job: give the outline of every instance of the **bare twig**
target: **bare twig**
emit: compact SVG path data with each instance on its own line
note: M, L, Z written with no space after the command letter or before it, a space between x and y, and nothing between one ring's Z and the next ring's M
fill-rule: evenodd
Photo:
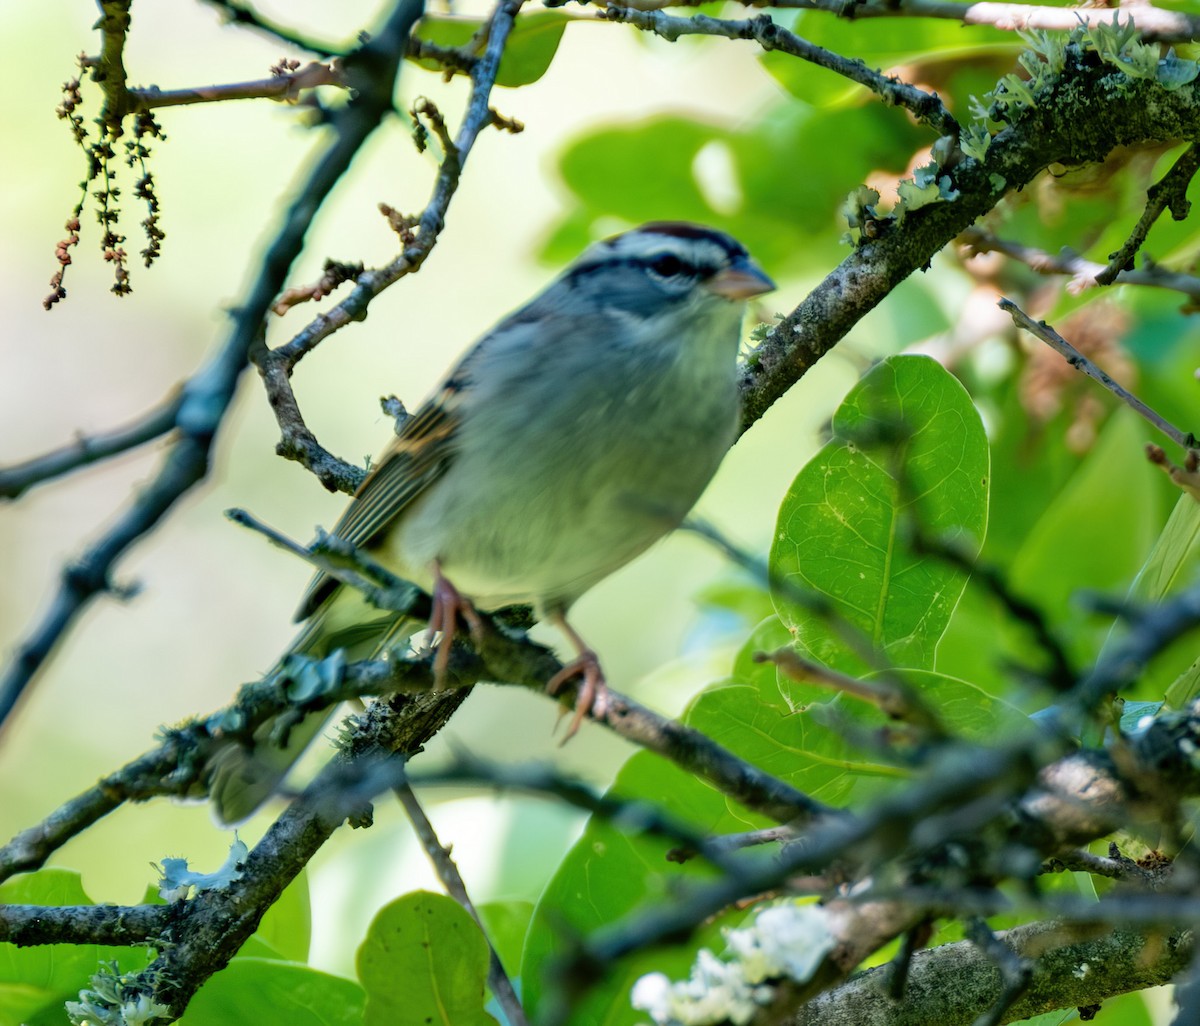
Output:
M800 682L815 683L856 697L878 708L889 717L909 722L938 736L947 735L937 713L926 704L918 692L905 684L901 675L893 674L875 681L862 680L802 657L793 648L783 648L770 653L755 653L755 662L769 662L781 670L787 677Z
M489 936L485 925L469 895L449 849L443 846L410 785L407 780L393 789L404 809L441 882L448 894L462 906L477 924L488 943L489 955L488 984L511 1026L528 1026L528 1021L511 981Z
M184 397L177 392L135 421L111 431L92 435L79 435L74 442L24 462L0 468L0 498L16 499L28 489L91 464L133 449L169 433L174 427Z
M1068 291L1076 294L1100 285L1099 278L1109 266L1082 257L1067 247L1056 255L1040 249L1011 241L1000 239L976 227L971 227L961 234L960 239L972 253L999 252L1023 263L1040 275L1072 275ZM1200 305L1200 277L1184 273L1172 271L1147 261L1141 269L1120 269L1113 277L1111 283L1122 285L1139 285L1175 291L1187 296L1193 305Z
M345 55L346 51L328 44L319 42L281 25L266 17L252 7L237 0L201 0L205 3L217 9L227 21L257 30L287 44L320 56L326 59Z
M1110 264L1094 277L1099 285L1111 285L1122 271L1132 269L1133 258L1144 242L1153 225L1164 210L1169 208L1175 221L1185 220L1190 210L1190 202L1186 196L1187 188L1200 166L1200 145L1192 143L1161 180L1150 187L1147 194L1147 205L1129 238L1119 250L1110 255Z
M339 62L324 63L314 61L295 71L253 81L168 90L161 90L156 87L129 89L130 104L139 109L147 109L241 99L262 98L290 101L295 100L301 91L327 85L345 88L346 82Z
M1059 353L1076 369L1097 381L1165 435L1185 449L1197 448L1195 435L1181 431L1114 380L1044 322L1036 322L1010 300L1004 298L999 301L1000 308L1009 314L1017 326L1024 329L1045 342Z
M435 245L467 159L481 130L494 122L488 102L504 48L516 15L525 0L500 0L489 24L486 50L470 67L472 87L460 130L452 142L443 138L444 152L431 197L417 223L412 243L388 266L359 274L352 294L330 310L317 316L306 328L285 344L273 349L259 348L254 356L282 434L276 452L309 468L328 490L353 494L364 478L363 470L338 459L322 447L305 423L289 380L296 364L330 334L363 317L372 299L391 285L419 269Z
M1109 856L1097 855L1083 848L1074 849L1068 852L1060 852L1047 864L1046 872L1068 871L1083 872L1113 880L1133 880L1140 883L1149 884L1154 881L1154 875L1133 860L1121 855L1115 844L1111 844Z
M955 0L838 0L769 0L765 6L787 9L821 10L851 20L867 18L908 17L942 19L960 22L965 25L987 25L1005 31L1047 30L1068 32L1081 25L1111 24L1114 16L1111 8L1063 8L1021 3L983 1L966 3ZM1134 20L1141 37L1152 42L1188 42L1200 37L1200 16L1159 8L1147 3L1138 3ZM703 0L631 0L628 6L643 10L653 10L669 6L696 6ZM741 0L748 5L760 6L760 0Z
M600 12L600 17L612 21L628 23L673 42L684 35L698 34L736 39L753 39L766 50L775 50L795 56L832 71L875 92L888 105L902 106L941 135L959 136L959 125L937 96L868 68L862 61L847 58L809 42L775 23L767 14L744 20L725 20L702 15L687 17L669 16L657 10L640 10L637 5L609 5Z

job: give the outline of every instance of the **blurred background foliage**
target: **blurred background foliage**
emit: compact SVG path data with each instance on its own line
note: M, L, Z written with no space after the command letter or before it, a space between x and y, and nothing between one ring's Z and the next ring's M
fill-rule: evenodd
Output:
M788 310L848 252L841 202L861 182L894 197L896 181L927 160L932 134L831 73L739 41L687 38L671 44L569 10L528 15L493 105L527 125L521 136L489 134L472 157L441 242L426 268L377 301L368 320L325 344L297 373L299 401L324 445L355 461L383 445L390 427L376 400L390 391L416 403L460 351L594 238L647 219L684 218L716 225L739 237L781 284L756 315ZM827 438L834 409L873 362L902 352L930 354L956 376L973 402L991 462L983 557L1047 613L1079 665L1094 660L1112 625L1080 603L1080 593L1123 594L1151 553L1178 494L1141 454L1152 433L1029 337L1019 337L994 303L1002 293L1042 317L1183 430L1195 427L1196 323L1182 295L1128 287L1083 290L1004 258L951 247L898 289L736 446L699 512L735 543L765 558L791 481ZM134 416L191 371L218 331L314 142L302 111L260 101L162 111L168 137L152 157L168 238L155 270L134 269L132 297L113 299L87 223L62 303L47 316L39 306L83 160L52 112L77 52L94 48L87 12L59 0L7 9L0 19L19 46L3 65L7 162L0 282L9 329L0 334L0 459L14 461ZM275 428L256 381L248 378L220 442L213 477L123 564L143 590L130 604L96 603L43 678L0 748L0 832L11 835L150 743L156 725L219 706L288 642L291 611L308 572L227 523L220 510L236 503L299 538L334 518L343 501L273 454ZM830 725L828 696L782 687L775 668L749 658L788 639L763 585L694 537L680 534L596 589L580 605L579 628L600 650L615 686L673 714L708 684L687 715L721 741L737 718L786 735L743 753L829 802L886 783L896 772L853 752ZM428 795L434 824L516 955L532 906L558 868L545 901L570 906L586 851L625 854L647 869L631 893L588 896L600 921L669 884L654 846L596 823L572 851L582 818L549 802L451 791ZM519 735L524 755L548 758L593 782L664 801L704 828L745 829L755 821L653 757L590 729L561 752L554 747L552 704L514 689L480 689L427 754L433 765L454 745L503 760ZM155 451L131 454L0 505L1 637L11 647L39 609L58 565L96 533L155 464ZM1064 246L1101 263L1125 238L1175 150L1117 152L1103 167L1055 168L986 218L987 231L1055 255ZM841 22L819 12L775 14L807 39L937 91L959 118L1013 66L1021 42L993 29L899 19ZM311 867L311 964L347 978L374 912L394 897L434 883L398 812L383 802L369 834L341 832ZM295 282L314 281L326 257L384 263L396 246L374 205L419 209L434 173L399 117L372 141L317 222ZM184 854L201 869L220 864L229 840L202 808L159 803L122 810L58 854L97 901L136 902L153 876L146 863ZM132 81L171 87L260 77L281 54L278 44L229 27L201 4L136 5L127 59ZM923 672L958 682L946 698L1003 720L1045 699L1013 679L1012 664L1037 664L1040 653L977 588L967 586ZM374 2L262 4L263 12L330 39L371 20ZM1159 219L1143 251L1158 262L1192 271L1200 240L1195 223ZM462 107L463 83L409 65L397 107L428 94L448 113ZM1157 998L1133 996L1107 1007L1099 1022L1152 1022ZM222 973L185 1021L231 1022L218 994L237 980ZM1136 698L1153 701L1191 658L1176 651ZM274 342L301 328L313 312L301 305L272 327ZM307 896L280 913L309 937ZM445 20L426 31L451 43L471 29ZM544 956L552 940L532 934L526 965ZM251 843L269 820L260 816L242 831ZM627 1006L602 1021L637 1022Z

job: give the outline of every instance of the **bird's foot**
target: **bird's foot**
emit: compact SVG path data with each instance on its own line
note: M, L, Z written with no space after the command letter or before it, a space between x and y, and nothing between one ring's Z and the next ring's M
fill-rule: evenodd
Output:
M577 733L582 722L589 714L594 718L602 718L606 713L608 701L608 692L604 675L597 656L590 648L582 647L577 657L567 664L547 682L546 692L554 697L566 682L577 676L581 678L575 699L575 707L573 716L561 743L565 744Z
M433 601L426 639L427 646L433 646L434 638L440 633L433 664L435 690L441 690L444 685L450 656L460 615L466 622L473 637L480 637L482 630L482 623L477 612L471 602L461 594L441 572L440 567L435 564L434 568Z

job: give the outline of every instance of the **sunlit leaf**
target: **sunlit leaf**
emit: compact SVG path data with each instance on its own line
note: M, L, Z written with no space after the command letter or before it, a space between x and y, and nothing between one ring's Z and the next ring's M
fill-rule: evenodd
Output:
M285 1023L289 1026L362 1026L365 996L362 988L355 981L316 970L306 965L272 959L238 958L206 982L192 998L180 1026L232 1026L236 1024L262 1024Z
M570 17L559 11L546 10L521 14L517 19L505 48L496 79L497 86L516 87L536 82L547 71L554 57ZM467 43L484 24L480 19L431 14L421 19L416 33L419 38L444 47L460 47ZM432 58L423 58L415 61L419 66L435 71L442 70L442 65Z
M477 924L459 904L447 896L425 892L415 892L396 899L378 912L357 954L358 975L366 994L365 1026L391 1026L402 1021L433 1026L495 1026L496 1020L484 1011L485 989L489 958L488 945Z
M801 470L781 505L770 556L776 606L800 647L828 665L857 675L871 668L870 650L878 651L891 665L933 669L936 647L966 582L962 574L940 559L915 553L908 536L913 531L976 552L986 529L989 462L987 443L979 417L962 385L930 358L906 356L886 360L866 375L834 414L832 440Z
M1122 594L1141 567L1157 535L1160 516L1157 470L1146 461L1142 448L1148 431L1132 411L1120 410L1109 419L1094 448L1028 534L1008 573L1015 592L1034 601L1052 622L1070 626L1071 648L1082 662L1093 657L1111 622L1089 616L1073 601L1082 589Z
M137 972L149 963L149 953L141 948L60 944L21 947L8 943L0 943L0 1023L28 1023L32 1026L67 1022L63 1002L77 998L81 989L85 988L102 963L117 961L122 971ZM93 903L82 887L79 873L62 869L44 869L16 877L0 885L0 903L54 906L89 905Z

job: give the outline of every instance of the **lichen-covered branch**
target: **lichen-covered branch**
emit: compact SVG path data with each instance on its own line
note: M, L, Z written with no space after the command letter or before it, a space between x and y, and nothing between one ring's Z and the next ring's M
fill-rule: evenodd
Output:
M907 214L901 228L891 223L881 225L877 237L862 241L753 352L742 374L743 429L749 427L864 316L909 275L928 266L931 258L1010 192L1024 188L1051 163L1077 165L1101 162L1115 147L1200 139L1200 99L1192 89L1167 89L1150 80L1113 75L1113 68L1079 47L1069 47L1064 68L1038 89L1035 105L1015 112L1008 127L991 139L985 159L967 158L944 172L955 198L939 200ZM1103 92L1103 105L1094 99Z
M656 10L640 10L637 5L608 5L599 15L607 20L628 23L673 42L685 35L705 35L754 40L765 50L786 53L832 71L875 92L886 104L902 106L941 135L958 136L958 124L935 94L928 93L896 78L883 75L868 68L863 61L851 59L809 42L777 24L767 14L744 20L725 20L702 15L679 17L666 15Z
M783 9L817 10L850 20L874 18L926 18L955 21L967 25L982 25L1013 32L1037 30L1069 32L1081 25L1110 24L1114 17L1134 14L1139 34L1149 42L1190 42L1200 37L1200 16L1140 2L1132 12L1116 12L1110 7L1058 7L990 0L967 2L958 0L838 0L741 0L749 6L764 6ZM649 11L668 7L697 5L703 0L633 0L625 6Z

